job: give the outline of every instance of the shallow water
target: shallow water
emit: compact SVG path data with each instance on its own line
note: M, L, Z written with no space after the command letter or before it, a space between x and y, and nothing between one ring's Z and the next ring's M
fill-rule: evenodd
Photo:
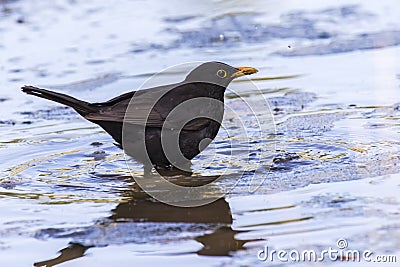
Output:
M63 266L156 265L232 266L285 265L280 261L264 262L257 260L257 253L267 245L272 249L298 250L336 248L337 239L346 238L351 249L370 250L377 255L400 255L399 206L400 121L399 6L394 0L379 4L374 1L334 1L317 3L313 1L210 1L167 2L141 1L98 3L60 0L56 1L0 1L0 111L0 209L0 266L25 266L55 258L49 265L65 261ZM249 65L259 68L259 73L251 77L258 90L248 80L237 80L234 84L246 101L268 100L276 126L265 139L254 139L253 153L264 147L276 149L272 165L258 167L246 173L230 194L208 206L186 209L165 205L149 199L136 185L127 167L123 153L101 129L82 119L70 109L22 94L19 89L21 85L32 84L64 92L89 101L101 101L138 87L154 73L179 62L217 60L234 65ZM172 177L179 183L197 183L217 175L226 167L230 172L207 197L236 181L233 177L245 168L240 158L225 160L230 151L226 135L222 130L212 146L194 160L194 175L190 177ZM226 103L245 116L246 110L234 93L227 92ZM261 185L255 193L249 193L249 183L254 172ZM213 155L217 155L211 167L204 170L204 163ZM132 163L135 175L142 175L141 165ZM336 265L351 264L343 259L339 261L324 261ZM183 73L171 73L171 79L179 79ZM241 156L241 147L233 147L234 152ZM298 264L308 266L308 261Z

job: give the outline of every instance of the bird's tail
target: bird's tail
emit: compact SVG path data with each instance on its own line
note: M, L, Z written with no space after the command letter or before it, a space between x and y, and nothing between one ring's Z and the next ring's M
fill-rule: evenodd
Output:
M60 103L68 106L73 108L74 109L80 114L84 116L97 110L95 107L91 107L88 102L82 101L67 95L35 87L31 86L22 86L22 91L28 94Z

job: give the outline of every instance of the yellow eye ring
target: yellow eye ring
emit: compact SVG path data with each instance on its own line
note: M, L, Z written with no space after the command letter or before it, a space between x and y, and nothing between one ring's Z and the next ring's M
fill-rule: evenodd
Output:
M216 74L217 76L221 78L225 78L227 76L227 72L226 71L221 69L222 70L218 70Z

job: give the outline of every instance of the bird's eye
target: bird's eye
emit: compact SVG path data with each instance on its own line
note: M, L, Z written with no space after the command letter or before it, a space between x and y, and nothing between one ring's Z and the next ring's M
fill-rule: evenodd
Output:
M227 72L226 71L221 69L222 70L218 70L216 74L217 76L221 78L225 78L227 76Z

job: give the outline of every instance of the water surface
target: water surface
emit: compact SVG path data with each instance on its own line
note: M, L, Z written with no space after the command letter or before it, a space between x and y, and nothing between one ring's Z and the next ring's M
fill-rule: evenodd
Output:
M378 254L399 255L399 209L400 71L399 6L396 1L331 1L318 3L312 1L201 1L170 2L140 1L99 3L60 0L56 1L0 1L0 159L0 266L50 265L65 261L62 266L156 265L175 266L229 266L284 265L280 262L260 262L256 253L266 245L276 249L323 249L336 246L337 239L346 238L351 249L371 250ZM264 181L256 193L250 193L248 184L254 172L246 173L232 193L208 206L186 209L165 205L148 198L136 185L127 168L123 153L100 128L82 119L72 110L47 101L24 95L19 91L20 85L31 84L56 90L90 101L101 101L130 90L135 90L154 73L181 62L221 60L235 66L250 65L261 70L252 79L258 90L245 79L234 84L246 101L268 100L276 127L266 139L255 139L253 150L269 145L276 150L272 166L262 166L256 170L257 177ZM194 177L174 177L182 183L201 181L218 174L227 166L233 176L244 168L240 160L223 161L230 150L226 143L226 136L222 130L210 149L194 160ZM239 98L227 91L226 102L238 112L246 113ZM214 150L217 156L211 168L203 169L204 162ZM133 164L137 175L142 175L141 166ZM174 73L172 77L178 79L182 73ZM350 263L326 261L337 265ZM227 185L217 183L216 188Z

